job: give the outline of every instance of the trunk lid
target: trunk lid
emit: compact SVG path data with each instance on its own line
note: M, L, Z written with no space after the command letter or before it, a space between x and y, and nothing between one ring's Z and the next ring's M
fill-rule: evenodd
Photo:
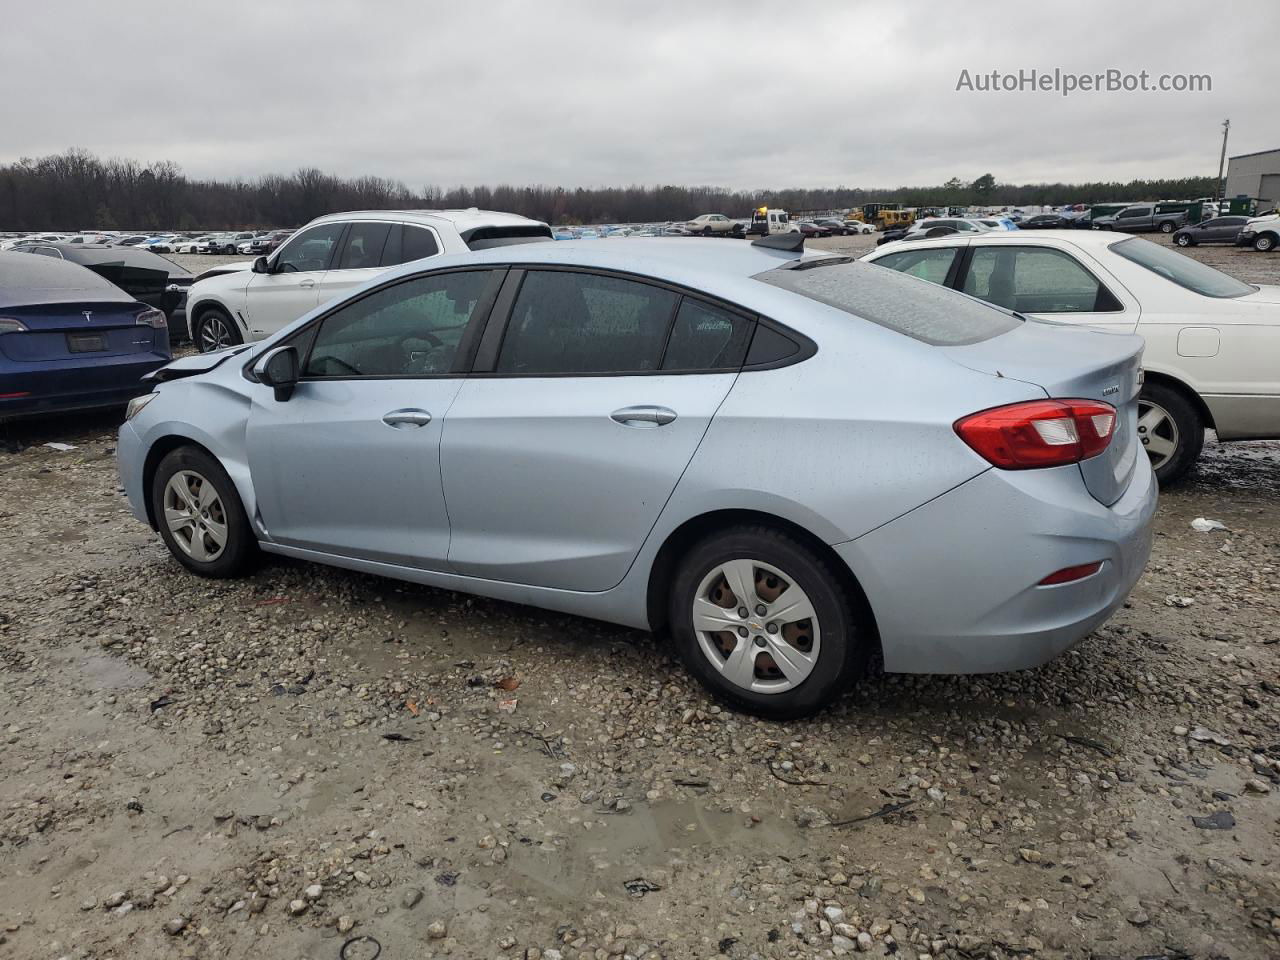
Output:
M1042 388L1049 398L1078 398L1104 402L1117 408L1117 421L1112 441L1103 453L1078 464L1086 486L1095 499L1108 506L1116 502L1126 489L1140 456L1145 455L1137 433L1137 402L1141 384L1141 361L1144 342L1141 337L1068 324L1030 320L1010 332L976 344L939 348L955 362L984 374L1019 380Z
M137 302L79 302L71 304L49 304L3 309L3 315L19 320L27 327L26 331L0 335L0 352L10 360L25 362L53 361L77 358L87 360L162 351L167 347L167 333L137 322L138 315L149 308ZM164 335L166 343L157 341L157 335Z

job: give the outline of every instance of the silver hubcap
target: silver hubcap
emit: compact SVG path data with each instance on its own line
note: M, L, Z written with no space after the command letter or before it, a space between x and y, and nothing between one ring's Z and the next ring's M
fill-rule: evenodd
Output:
M734 686L760 693L781 693L799 686L812 672L820 652L820 626L810 599L793 579L775 567L757 560L736 559L714 567L701 581L693 601L692 620L699 647L715 669Z
M1176 423L1164 408L1145 400L1139 400L1138 435L1150 459L1153 469L1160 469L1172 458L1179 444L1179 433Z
M219 316L214 315L206 318L201 325L200 338L201 352L211 352L231 345L231 334L227 326Z
M226 513L223 504L214 487L206 478L193 471L180 471L172 476L165 487L163 500L164 518L174 540L182 551L198 561L209 562L217 559L225 549L228 534Z

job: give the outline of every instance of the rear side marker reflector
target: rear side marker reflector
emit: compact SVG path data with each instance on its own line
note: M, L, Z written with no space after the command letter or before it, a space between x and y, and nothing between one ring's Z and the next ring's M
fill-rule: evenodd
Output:
M1064 568L1042 579L1038 585L1043 586L1058 585L1083 579L1097 573L1103 565L1101 561Z
M1042 468L1077 463L1101 454L1111 442L1117 418L1117 410L1108 404L1096 401L1079 399L1056 399L1018 403L986 410L961 419L954 424L955 431L965 443L994 466L1009 470Z

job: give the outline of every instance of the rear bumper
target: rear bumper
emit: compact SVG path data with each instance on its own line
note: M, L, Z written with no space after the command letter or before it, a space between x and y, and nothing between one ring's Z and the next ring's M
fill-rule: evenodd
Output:
M150 391L151 385L140 381L144 375L169 363L171 359L167 354L149 352L96 359L91 362L80 359L73 359L25 363L9 361L0 366L0 379L4 394L23 394L0 399L0 419L11 417L125 404L131 398Z
M1123 602L1144 570L1151 548L1151 521L1157 503L1157 488L1147 458L1141 456L1129 486L1119 501L1108 508L1088 495L1076 466L1032 471L989 470L914 511L858 539L834 546L864 587L877 621L887 671L914 673L982 673L1034 668L1056 657L1104 622ZM1099 561L1104 564L1096 574L1078 581L1047 587L1037 585L1041 579L1063 568Z

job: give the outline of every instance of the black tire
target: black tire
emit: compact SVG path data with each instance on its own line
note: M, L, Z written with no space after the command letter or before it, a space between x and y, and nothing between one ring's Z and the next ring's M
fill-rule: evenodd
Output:
M1254 239L1253 243L1253 247L1256 251L1263 252L1270 252L1276 248L1276 239L1275 235L1269 234L1261 234Z
M1172 233L1174 229L1174 224L1168 220L1160 224L1159 228L1162 233Z
M712 233L712 228L709 226L704 226L702 230L703 235L709 237Z
M1185 234L1181 234L1174 238L1174 242L1181 247L1187 247L1196 245L1195 239Z
M1178 389L1157 382L1145 384L1140 396L1140 403L1153 405L1163 410L1168 416L1176 430L1173 453L1158 467L1153 460L1157 480L1161 486L1173 485L1182 478L1198 459L1203 448L1205 425L1199 410L1191 399ZM1140 425L1139 439L1146 444Z
M207 305L199 310L193 328L190 332L191 338L198 351L204 353L227 346L238 344L243 342L239 328L221 308ZM225 339L222 335L221 331L225 331Z
M184 446L171 451L161 460L152 479L150 493L152 509L160 535L174 557L187 569L200 576L223 579L242 576L250 570L258 554L257 540L252 531L235 486L219 462L204 450L194 446ZM180 543L179 538L166 521L166 492L171 478L184 472L197 475L202 483L208 483L214 490L221 510L209 510L211 524L217 524L219 517L225 530L225 541L217 555L207 560L199 559Z
M747 525L725 529L693 545L678 563L668 601L670 631L684 665L712 694L735 709L776 720L799 718L818 712L846 692L865 671L873 645L874 630L859 598L850 596L844 582L828 560L804 542L787 533L767 526ZM816 662L806 679L782 693L757 692L731 682L713 665L693 626L693 605L703 580L721 565L742 558L772 566L804 591L816 612L819 642ZM761 653L752 653L753 677L761 669Z

